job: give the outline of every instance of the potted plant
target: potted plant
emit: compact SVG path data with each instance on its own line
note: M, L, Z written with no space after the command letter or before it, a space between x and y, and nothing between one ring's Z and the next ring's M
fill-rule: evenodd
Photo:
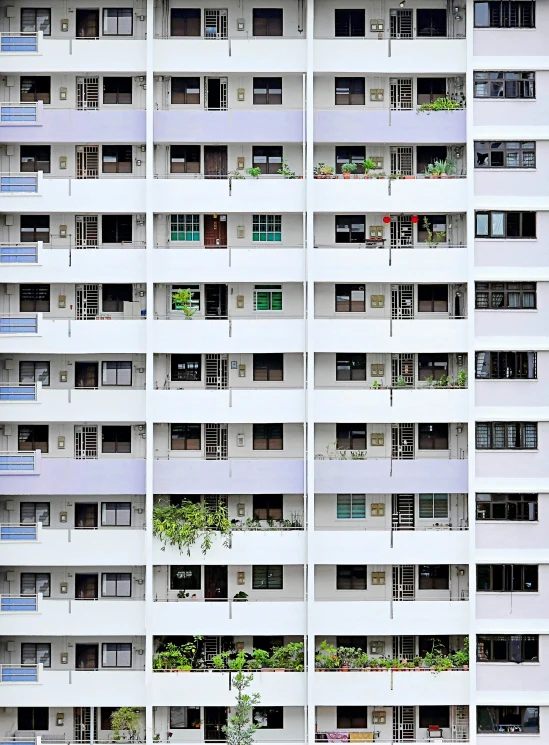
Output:
M189 289L181 289L172 293L172 304L175 308L175 310L182 310L186 320L190 320L197 311L197 308L192 306L192 300L193 292Z
M467 371L464 369L460 369L457 376L456 382L458 387L463 388L467 387Z
M278 171L278 173L285 178L290 179L295 179L296 175L295 171L291 170L288 165L287 160L283 158L281 167Z
M318 164L313 170L313 174L314 178L320 179L324 177L322 169L324 168L325 164L323 163L318 163Z
M121 731L127 733L128 741L138 741L140 733L140 716L141 710L136 707L121 707L113 711L110 716L111 729L113 733L113 740L118 741L122 739L126 739L126 735L121 735Z
M324 164L323 164L321 168L320 167L321 178L330 179L332 178L335 170L333 166L328 166Z
M243 591L240 591L234 595L233 599L236 601L247 601L248 597L248 594Z
M323 639L315 656L315 668L321 671L328 669L334 669L338 667L339 663L337 655L337 650L335 646L331 645L325 640Z
M237 170L233 170L228 174L230 178L236 179L239 180L245 179L245 177L242 172L243 171Z
M302 672L304 668L304 642L292 642L284 646L276 647L272 650L271 663L276 670L289 670Z
M246 169L246 172L252 177L256 179L258 179L261 174L261 169L258 167L251 167Z
M448 97L441 97L432 102L422 104L417 108L417 112L443 111L444 110L451 111L462 108L462 103L454 100Z
M344 179L350 179L352 173L357 170L357 166L356 163L352 163L351 162L343 164L341 169L343 174Z
M349 671L349 669L357 667L359 656L359 651L354 648L348 647L337 647L337 656L339 660L340 667L342 671Z
M196 641L202 637L195 637L195 641L178 646L169 641L163 649L157 652L153 660L153 669L158 670L185 671L191 671L193 662L196 658Z
M371 171L377 170L377 162L370 158L366 158L362 163L364 171L364 178L368 178ZM380 177L382 177L380 173Z
M397 380L397 387L402 388L407 386L407 382L405 378L403 376L399 376Z

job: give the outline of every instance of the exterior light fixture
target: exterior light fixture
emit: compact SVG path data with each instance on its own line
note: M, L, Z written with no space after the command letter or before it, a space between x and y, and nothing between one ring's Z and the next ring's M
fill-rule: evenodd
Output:
M382 218L383 222L383 223L388 224L391 222L391 217L389 216L385 216Z
M411 218L411 223L416 224L419 222L419 217L416 215L412 215Z

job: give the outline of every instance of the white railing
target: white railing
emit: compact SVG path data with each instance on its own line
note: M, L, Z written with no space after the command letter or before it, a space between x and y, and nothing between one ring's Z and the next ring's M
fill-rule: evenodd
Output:
M37 541L39 528L37 523L0 523L0 543L7 541Z
M38 193L38 173L1 172L0 175L0 192L5 194L10 193L14 194L31 193Z
M0 53L37 53L39 49L39 45L42 37L42 32L0 32Z
M0 684L13 683L39 683L41 664L28 664L22 663L20 664L0 664Z
M41 385L41 383L26 384L18 383L0 383L0 402L38 402L38 389Z
M0 594L0 613L22 613L37 612L43 596L38 594L28 595L5 594Z
M38 124L42 110L42 101L37 102L0 102L0 126L4 123L10 125L15 123L19 125L24 124Z
M0 474L7 474L21 472L34 472L36 469L36 452L16 451L0 451Z
M0 242L0 264L17 264L26 263L37 264L39 255L43 247L43 241L37 242L22 243L18 242Z

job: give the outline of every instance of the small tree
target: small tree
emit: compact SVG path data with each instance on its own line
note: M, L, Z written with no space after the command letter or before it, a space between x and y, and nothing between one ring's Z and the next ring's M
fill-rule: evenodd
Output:
M126 740L133 742L138 741L140 730L140 709L132 707L121 707L111 713L110 717L111 725L114 740Z
M178 548L180 552L186 551L189 557L191 547L201 538L201 552L205 555L211 547L214 532L220 532L224 537L224 546L228 547L230 543L231 523L227 516L227 509L223 504L219 504L214 512L204 504L184 501L181 505L156 506L153 511L153 535L157 537L164 543Z
M193 291L189 289L181 289L172 293L172 301L176 310L182 310L187 318L191 318L197 312L197 308L192 306Z
M253 674L245 674L242 669L247 665L245 651L240 651L233 663L232 667L237 671L232 680L232 685L236 690L236 704L234 708L234 714L228 718L227 724L221 728L226 735L227 745L251 745L254 741L254 732L261 727L252 720L253 707L259 705L260 698L258 693L249 694L244 692L251 684L253 680Z

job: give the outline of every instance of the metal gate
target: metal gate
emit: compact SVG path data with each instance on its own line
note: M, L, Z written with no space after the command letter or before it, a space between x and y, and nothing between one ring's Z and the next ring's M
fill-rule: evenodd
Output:
M227 354L205 354L205 360L206 378L205 387L208 389L227 389L228 385L227 360Z
M454 707L450 707L453 736L455 740L469 740L469 724L468 707L463 705L459 705Z
M209 39L228 39L227 28L227 9L204 9L204 38Z
M415 716L414 707L404 706L393 706L393 740L398 742L415 741Z
M98 245L98 215L76 215L76 248L96 248Z
M218 636L205 636L203 640L203 649L204 661L207 666L213 666L213 657L220 654L223 651L222 646L222 639Z
M76 742L90 742L91 736L91 722L90 707L74 707L73 711L74 733L74 738ZM94 732L97 732L97 708L94 706Z
M391 216L390 232L391 248L402 248L414 245L413 244L413 229L410 215L399 215L397 216Z
M216 512L221 506L226 510L228 506L228 495L204 495L204 504L207 509L211 512Z
M400 354L392 356L392 386L399 386L399 381L404 380L407 386L414 386L414 360L413 356L406 354Z
M405 659L408 661L412 661L415 655L415 636L393 636L393 658L400 659Z
M76 145L76 179L94 179L98 178L99 172L99 146L88 146Z
M224 460L228 458L227 439L227 424L205 424L205 460Z
M415 565L395 565L393 568L393 601L410 600L415 600Z
M391 146L390 151L390 155L391 173L396 174L401 174L410 176L413 175L413 148L408 146Z
M390 37L395 39L408 38L413 38L413 18L412 9L390 9Z
M414 459L415 455L415 445L414 440L415 428L413 423L400 423L392 425L392 458L397 460L406 459Z
M95 320L99 313L99 285L95 284L90 284L86 285L76 285L76 320Z
M414 315L414 286L410 284L405 285L391 285L391 301L392 319L396 320L413 319Z
M394 110L408 110L412 109L412 78L390 78L390 87L391 109Z
M207 110L227 110L228 106L227 92L228 86L228 78L205 77L204 82L204 105ZM219 106L212 106L209 99L210 81L219 81Z
M392 494L392 524L393 530L405 530L413 529L415 524L414 498L414 494Z
M77 109L82 110L96 110L99 106L99 77L76 77Z
M98 458L98 427L95 425L91 426L77 425L74 431L75 438L74 443L75 455L75 459L94 459Z

